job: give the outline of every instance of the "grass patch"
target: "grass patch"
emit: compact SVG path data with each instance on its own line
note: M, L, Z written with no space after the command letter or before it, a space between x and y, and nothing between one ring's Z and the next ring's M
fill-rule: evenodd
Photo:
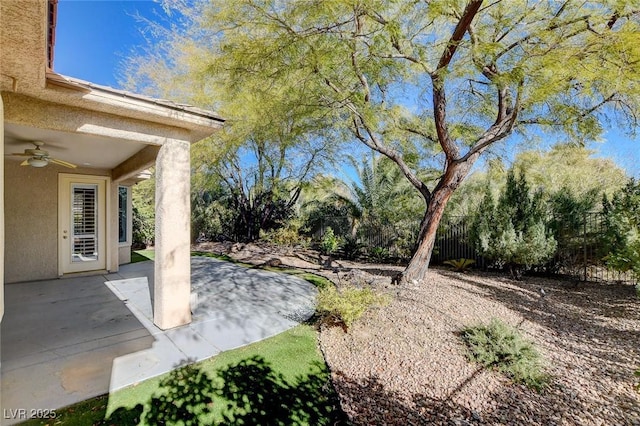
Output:
M210 252L200 251L192 251L190 256L200 256L214 258L220 260L229 262L236 263L234 259L229 256L225 254L219 254Z
M311 273L303 272L298 274L294 274L307 281L312 284L319 289L327 288L328 287L333 286L333 283L328 279L324 277Z
M101 396L57 411L56 425L126 424L131 425L183 424L187 425L230 424L332 424L345 418L338 407L336 394L330 384L328 370L318 349L315 329L308 325L301 325L271 338L234 350L225 352L207 360L179 368L165 375L151 379L108 396ZM45 425L52 421L34 421L27 425Z
M273 272L282 273L295 276L300 278L310 283L319 289L322 289L328 287L332 287L335 285L330 280L322 276L316 274L293 268L267 267L263 269Z
M20 425L27 426L45 425L50 426L56 425L75 426L102 425L104 420L108 402L108 395L102 395L64 408L55 410L56 414L56 419L33 419L20 423ZM122 424L136 424L130 422Z
M497 319L492 319L488 325L478 325L462 329L461 337L469 349L469 358L488 368L494 368L509 376L514 382L523 384L537 391L541 391L548 386L551 377L542 370L542 359L532 343L522 337L518 331Z
M131 263L135 263L144 261L153 260L155 259L155 250L151 249L145 249L143 250L136 250L132 251L131 256Z

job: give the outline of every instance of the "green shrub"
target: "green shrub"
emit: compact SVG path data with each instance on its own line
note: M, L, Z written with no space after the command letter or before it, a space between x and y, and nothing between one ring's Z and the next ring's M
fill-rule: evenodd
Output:
M293 220L295 221L289 221L286 226L268 231L260 231L260 239L277 245L286 246L297 246L308 247L310 242L310 238L302 235L301 222Z
M519 277L522 272L531 268L545 263L552 258L557 247L557 243L554 237L545 229L545 217L542 202L542 193L538 191L532 194L523 173L517 178L513 170L508 170L506 186L495 204L491 190L488 186L484 197L471 225L470 236L472 242L480 254L490 260L497 266L508 268L513 276Z
M330 320L332 323L341 324L348 328L365 313L368 309L378 306L383 306L389 303L389 297L375 292L369 288L346 287L340 290L333 286L327 286L319 289L317 300L317 312L320 317Z
M223 193L218 190L202 191L196 191L195 188L191 195L191 219L192 241L195 242L199 240L212 241L230 239L234 232L232 226L236 213L229 206Z
M492 319L488 325L477 325L463 329L461 336L469 350L469 358L488 368L495 368L510 377L514 382L523 384L538 391L543 390L548 384L550 377L542 370L542 359L532 343L523 338L517 330L496 319Z
M374 261L379 262L384 262L389 259L389 251L387 248L381 247L373 247L370 251L370 256Z
M590 229L585 229L587 215L596 209L597 197L600 189L592 189L583 194L579 194L564 185L558 192L551 195L549 199L549 204L551 215L547 223L549 230L557 242L556 254L545 265L546 271L556 274L564 273L579 274L579 267L575 261L576 253L580 253L585 243L592 245L599 245L595 239L600 237Z
M640 181L631 178L624 187L615 193L610 202L605 195L603 202L603 211L605 218L606 231L604 241L607 253L605 259L607 266L615 270L623 272L632 271L636 276L640 276Z
M133 186L131 190L132 194L132 234L134 248L143 248L154 245L155 233L155 179L147 179Z
M155 235L155 213L148 210L139 208L135 204L132 209L132 241L134 246L143 248L154 245Z
M320 248L323 253L329 255L333 253L337 250L339 243L339 239L334 233L333 229L331 227L327 227L321 241Z
M451 266L457 271L464 271L469 267L475 263L475 260L471 259L462 258L458 259L453 259L444 261L443 263L447 265Z
M347 236L344 240L342 247L342 252L346 259L352 260L357 258L363 248L363 244L360 243L356 237Z

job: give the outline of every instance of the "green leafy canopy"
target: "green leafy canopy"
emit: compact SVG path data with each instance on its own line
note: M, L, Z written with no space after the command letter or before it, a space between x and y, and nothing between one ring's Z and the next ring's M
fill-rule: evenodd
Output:
M250 123L261 122L286 110L296 118L319 120L353 140L353 131L376 134L385 147L405 153L422 153L422 163L429 160L424 154L437 154L443 141L434 124L433 97L434 81L443 84L447 91L446 120L449 136L462 147L476 144L495 122L497 115L517 108L514 127L523 130L529 126L566 133L572 136L592 138L600 133L603 107L610 106L620 119L632 119L640 90L636 76L640 74L640 44L638 40L638 1L583 2L577 6L569 2L497 2L482 4L447 67L442 67L443 52L465 8L465 2L364 1L344 0L315 1L243 0L231 2L217 1L167 2L167 6L178 7L184 18L186 29L168 32L162 51L165 68L192 81L190 98L219 107L225 116ZM170 83L159 76L160 55L152 56L144 64L154 63L155 85L162 86ZM149 69L139 65L136 69L149 74Z
M640 88L639 0L532 2L520 0L501 2L435 0L423 3L410 0L197 0L176 2L187 24L179 31L169 30L161 51L170 55L164 62L154 54L149 61L133 62L133 73L139 69L170 93L176 80L168 76L177 75L190 83L191 99L217 107L222 115L251 127L269 123L268 131L278 132L293 122L302 131L324 129L322 135L335 145L356 141L390 158L427 202L417 251L405 277L421 278L414 265L428 263L438 223L447 202L481 154L516 131L567 135L572 140L595 139L609 119L632 132L637 125ZM425 180L423 170L434 167L443 171L435 180Z

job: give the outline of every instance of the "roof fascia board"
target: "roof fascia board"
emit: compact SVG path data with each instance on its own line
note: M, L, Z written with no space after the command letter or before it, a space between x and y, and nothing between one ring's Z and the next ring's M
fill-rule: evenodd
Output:
M109 109L120 109L130 112L145 114L149 120L148 114L159 118L164 121L169 120L182 123L185 127L195 130L199 128L219 129L226 121L214 113L206 110L190 106L177 104L170 101L156 99L119 90L101 86L53 73L47 73L47 88L51 89L62 88L73 91L71 96L56 96L56 102L67 103L88 108L87 102L95 103ZM95 108L104 111L106 108Z

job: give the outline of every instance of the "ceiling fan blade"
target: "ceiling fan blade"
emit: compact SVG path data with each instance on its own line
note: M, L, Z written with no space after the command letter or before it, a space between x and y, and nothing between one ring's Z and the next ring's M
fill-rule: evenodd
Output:
M21 166L28 166L29 164L29 159L27 159L20 163Z
M48 160L53 163L66 167L71 168L77 168L77 166L76 165L62 160L51 158L48 159Z
M33 155L26 153L22 152L24 153L15 153L7 154L5 155L18 156L27 156L29 157Z

